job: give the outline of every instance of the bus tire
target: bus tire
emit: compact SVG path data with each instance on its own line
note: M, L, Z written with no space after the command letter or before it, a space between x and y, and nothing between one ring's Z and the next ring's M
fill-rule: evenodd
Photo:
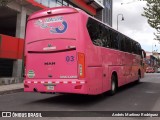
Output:
M116 75L112 74L111 81L111 86L110 95L114 95L116 93L117 89L117 80Z

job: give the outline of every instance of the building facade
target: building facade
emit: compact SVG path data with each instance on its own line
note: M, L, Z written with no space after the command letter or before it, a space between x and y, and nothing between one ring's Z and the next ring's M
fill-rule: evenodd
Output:
M85 0L88 6L89 5L90 5L94 7L95 9L96 7L96 14L91 13L91 11L85 11L89 14L96 17L98 19L105 23L110 25L111 27L112 25L112 0ZM76 0L75 1L73 0L68 0L66 3L66 0L34 0L37 2L45 6L50 8L51 7L65 6L76 7L81 8L81 7L77 2L76 4ZM96 3L96 4L94 3L95 1ZM82 1L84 0L80 0Z
M22 67L23 59L23 55L24 43L25 33L27 18L33 13L39 10L47 8L63 6L67 6L79 8L83 10L92 16L109 25L112 26L112 0L1 0L0 3L0 84L8 84L18 82L23 80L22 76L23 66Z

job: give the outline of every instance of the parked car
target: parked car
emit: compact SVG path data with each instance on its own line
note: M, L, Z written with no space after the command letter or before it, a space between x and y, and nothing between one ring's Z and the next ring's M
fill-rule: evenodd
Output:
M146 73L154 73L155 71L153 67L147 67L146 69Z
M157 73L160 73L160 67L157 69Z

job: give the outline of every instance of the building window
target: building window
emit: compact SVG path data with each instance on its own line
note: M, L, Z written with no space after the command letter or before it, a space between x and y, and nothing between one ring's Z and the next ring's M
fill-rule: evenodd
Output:
M74 7L72 6L78 7L74 5L70 2L67 1L69 0L33 0L37 2L38 2L38 3L50 8L53 7L54 7L58 6L56 7L61 6L67 6ZM101 0L99 1L102 2Z
M41 3L42 3L42 0L35 0L36 2Z
M97 0L101 3L102 3L102 0Z
M47 6L45 7L49 7L49 0L42 0L42 5Z
M73 5L69 4L69 7L73 7Z
M52 7L56 7L56 0L50 0L49 3L49 7L51 8Z
M64 0L34 0L37 2L45 6L50 8L53 7L63 6L67 6L74 7L66 1Z
M57 6L62 6L63 5L62 0L57 0Z
M64 1L63 2L63 6L68 6L68 3Z

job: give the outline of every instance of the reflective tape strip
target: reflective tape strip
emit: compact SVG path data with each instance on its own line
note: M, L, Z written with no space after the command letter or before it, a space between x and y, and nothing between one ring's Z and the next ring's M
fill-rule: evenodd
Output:
M59 81L54 82L58 84L59 84Z
M51 84L53 82L49 81L48 80L48 84Z
M47 83L50 84L54 83L59 84L59 83L66 84L85 84L87 82L83 81L26 81L23 83L28 83L29 84L31 83L38 84L36 83L41 84Z
M36 84L39 82L35 81L33 82Z
M41 81L42 84L44 84L44 81Z
M85 81L82 81L79 83L84 84L85 84Z
M28 81L29 85L31 82L32 81Z
M69 82L65 81L62 83L66 84Z
M73 84L76 84L76 81L72 81Z

